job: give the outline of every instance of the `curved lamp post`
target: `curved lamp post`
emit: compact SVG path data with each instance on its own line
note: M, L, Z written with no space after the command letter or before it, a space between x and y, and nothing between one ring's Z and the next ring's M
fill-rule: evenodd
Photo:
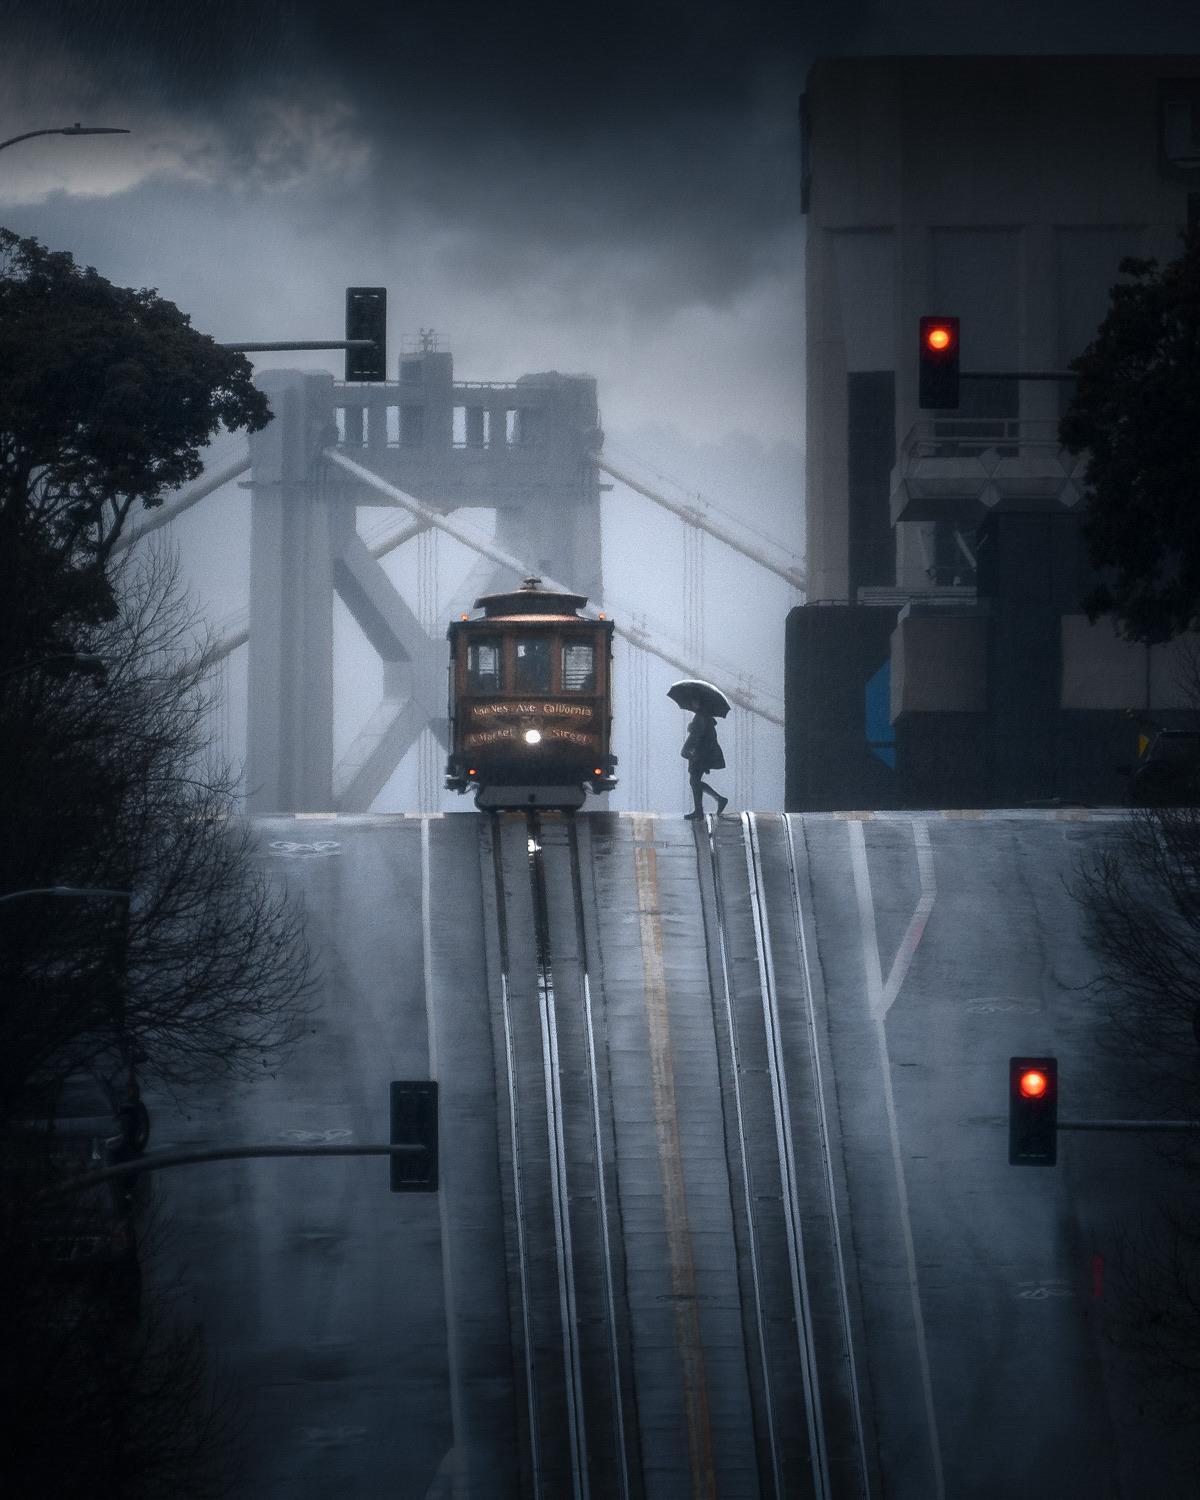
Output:
M117 127L98 127L84 126L77 122L70 126L35 130L21 134L0 142L0 149L37 136L56 134L70 136L108 134L115 133L130 133L129 128Z
M45 895L59 897L89 898L93 897L132 900L133 893L127 890L96 887L81 887L62 885L56 885L49 887L24 889L0 895L0 904L24 897Z

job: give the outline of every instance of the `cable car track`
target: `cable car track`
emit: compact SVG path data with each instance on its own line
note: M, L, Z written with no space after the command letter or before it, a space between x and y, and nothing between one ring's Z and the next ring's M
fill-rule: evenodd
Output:
M761 855L756 817L749 811L741 816L759 972L760 992L778 1156L781 1193L798 1345L801 1359L806 1414L809 1428L813 1491L821 1500L828 1500L831 1495L824 1417L820 1397L820 1382L812 1331L813 1321L804 1251L804 1230L799 1201L794 1143L769 920L763 887Z
M770 866L786 879L765 879L762 831L756 814L744 813L737 843L719 822L709 822L707 839L697 831L697 852L711 879L713 921L708 934L716 1000L721 1013L732 1144L730 1159L742 1179L732 1184L744 1221L747 1249L747 1353L757 1367L756 1424L760 1430L760 1482L765 1496L811 1495L816 1500L870 1494L870 1472L854 1355L853 1318L847 1282L813 986L808 964L798 862L789 820L780 818L781 837L770 827ZM790 1303L792 1338L780 1338L780 1313ZM768 889L786 893L787 907L768 910Z
M764 1400L765 1437L775 1495L785 1495L777 1429L785 1414L779 1412L766 1336L767 1313L760 1262L760 1234L754 1206L752 1181L748 1163L747 1135L739 1045L730 972L723 898L715 839L709 832L708 845L713 883L715 924L709 940L715 941L721 989L720 995L727 1032L726 1040L731 1066L730 1074L733 1093L733 1118L737 1139L737 1158L740 1165L741 1195L746 1224L749 1254L749 1277L753 1302L753 1314Z
M501 972L499 977L504 1095L507 1104L519 1319L528 1431L530 1493L553 1500L568 1493L576 1500L602 1495L634 1500L641 1495L636 1425L627 1418L628 1352L622 1330L606 1174L600 1085L577 830L572 819L552 824L549 849L541 818L531 810L523 818L489 819ZM546 1262L545 1238L553 1243L554 1295L539 1295L538 1261ZM563 1009L576 972L579 1004ZM523 871L518 871L516 837L524 831ZM530 991L536 991L536 1035L531 1022ZM540 1070L528 1066L535 1039ZM569 893L570 912L563 912L563 893ZM576 1096L581 1075L586 1098ZM559 968L566 977L559 995Z

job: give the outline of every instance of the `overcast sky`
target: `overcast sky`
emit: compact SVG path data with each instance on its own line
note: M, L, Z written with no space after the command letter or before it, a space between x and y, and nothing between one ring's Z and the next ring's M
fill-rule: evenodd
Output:
M116 281L157 286L218 338L338 337L346 283L388 284L394 340L433 325L463 378L506 379L532 369L586 370L598 376L608 425L672 424L692 440L738 431L766 440L798 438L801 394L802 223L798 203L797 101L812 57L837 52L1172 50L1200 48L1196 0L1149 0L1134 7L1107 0L925 0L822 3L487 3L230 0L0 0L0 134L74 121L131 126L130 137L28 141L0 156L0 213L7 224L74 252Z

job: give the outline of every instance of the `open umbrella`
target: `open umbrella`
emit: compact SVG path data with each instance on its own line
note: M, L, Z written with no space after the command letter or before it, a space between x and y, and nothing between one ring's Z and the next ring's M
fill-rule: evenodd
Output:
M685 711L706 713L718 718L726 718L732 706L729 700L721 690L712 684L698 679L687 679L672 683L666 695Z

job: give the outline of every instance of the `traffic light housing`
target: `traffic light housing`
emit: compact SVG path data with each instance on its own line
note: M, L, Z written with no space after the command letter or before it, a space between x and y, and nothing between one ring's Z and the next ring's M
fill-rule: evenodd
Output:
M927 315L919 319L919 408L924 409L957 409L959 405L959 319L955 317Z
M438 1190L438 1085L435 1080L393 1081L390 1086L390 1145L419 1145L422 1151L391 1155L390 1160L390 1188L392 1192L434 1192Z
M1009 1066L1009 1165L1055 1165L1057 1154L1057 1120L1058 1098L1056 1057L1012 1057Z
M374 345L346 349L345 380L349 382L379 382L387 379L386 325L387 321L387 291L385 287L347 287L346 292L345 339L371 339Z

